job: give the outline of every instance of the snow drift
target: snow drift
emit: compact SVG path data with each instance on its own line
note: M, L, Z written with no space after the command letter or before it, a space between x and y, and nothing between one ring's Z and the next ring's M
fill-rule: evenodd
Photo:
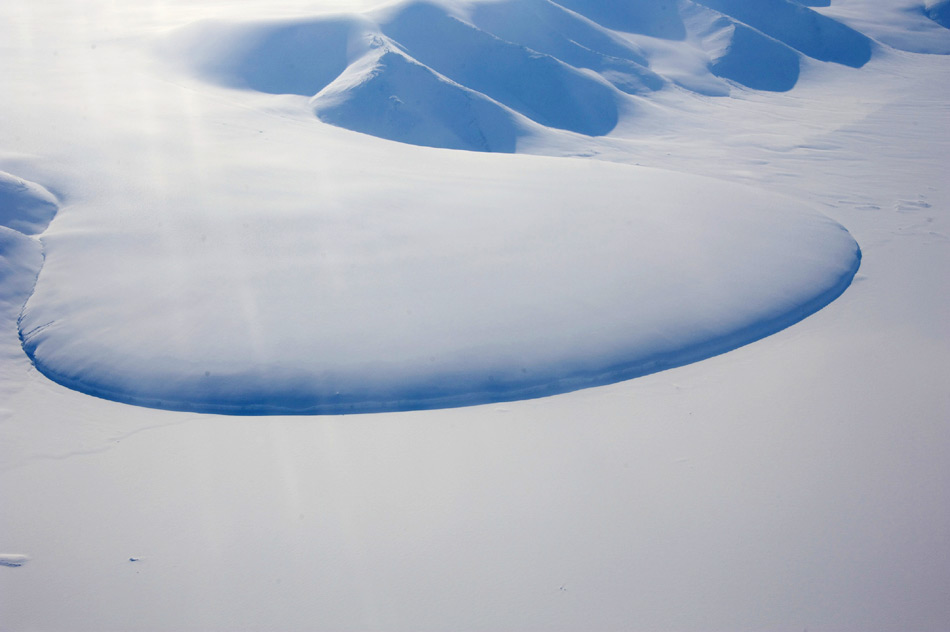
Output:
M775 332L829 303L847 287L860 262L858 246L841 226L779 198L706 179L616 165L560 159L494 156L489 160L463 152L447 165L436 155L419 155L416 167L431 175L425 186L400 180L395 165L374 173L385 187L354 187L331 194L306 183L310 172L271 175L268 182L294 194L268 206L266 190L217 191L222 209L202 209L203 238L191 231L193 211L172 205L156 209L172 242L147 227L116 232L92 228L46 236L48 262L21 319L23 345L38 369L53 380L86 393L135 404L207 412L245 414L366 412L455 406L543 396L634 377L717 354ZM331 170L330 180L353 181L343 165Z

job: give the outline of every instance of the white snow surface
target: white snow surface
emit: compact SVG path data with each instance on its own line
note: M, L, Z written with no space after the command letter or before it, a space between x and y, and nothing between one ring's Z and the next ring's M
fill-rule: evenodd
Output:
M43 374L78 390L131 403L215 412L343 412L456 405L537 396L630 377L708 356L775 331L824 305L847 287L858 265L857 245L841 227L820 216L797 213L798 204L713 181L666 172L569 159L419 156L411 164L421 177L369 155L355 164L328 164L315 174L313 167L328 146L287 159L278 134L268 166L249 155L219 171L204 165L197 183L185 163L167 178L177 190L155 200L148 196L149 183L121 182L121 190L97 192L95 204L72 206L75 223L44 236L46 264L19 323L24 347ZM198 188L213 204L198 207L190 195ZM115 226L115 209L122 209L126 227Z
M8 0L0 8L0 550L0 596L0 630L943 630L950 619L950 371L950 223L946 165L950 150L950 33L942 0L780 0L383 2L350 0L84 2Z

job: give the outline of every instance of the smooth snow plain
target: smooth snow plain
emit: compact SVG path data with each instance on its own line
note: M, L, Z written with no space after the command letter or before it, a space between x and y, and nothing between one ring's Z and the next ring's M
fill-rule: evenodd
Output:
M14 0L0 8L3 101L0 105L0 468L0 627L7 629L335 629L939 630L949 621L950 415L947 185L950 32L941 2L698 0L694 2L257 2L31 3Z

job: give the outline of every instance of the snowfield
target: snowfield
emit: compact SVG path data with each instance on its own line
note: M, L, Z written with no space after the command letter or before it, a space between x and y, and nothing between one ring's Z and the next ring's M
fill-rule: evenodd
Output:
M0 14L0 551L0 630L944 630L950 621L950 217L946 166L950 151L950 29L944 0L464 0L410 1L342 0L85 2L6 0Z

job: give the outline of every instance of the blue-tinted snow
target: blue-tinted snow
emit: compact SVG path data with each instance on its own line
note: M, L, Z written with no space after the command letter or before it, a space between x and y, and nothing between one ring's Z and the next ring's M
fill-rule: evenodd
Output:
M872 51L871 40L866 36L835 20L790 0L757 0L753 2L746 0L695 0L700 4L728 15L795 49L812 58L841 64L853 67L861 67L870 60Z
M578 0L542 0L460 3L412 0L370 14L240 24L202 23L185 28L172 41L199 75L217 83L269 93L313 96L313 112L323 121L355 131L417 145L496 152L516 152L517 140L534 125L592 136L608 135L617 125L623 108L633 106L626 95L648 95L672 82L706 94L727 94L720 86L710 87L718 76L755 90L788 91L798 82L801 55L858 68L871 59L871 40L857 31L804 5L789 1L700 0L677 3L660 0L633 3ZM651 55L636 44L642 37L670 41L706 60L703 67L689 70L690 77L662 75L651 69Z
M38 234L44 230L55 215L58 208L57 200L49 191L37 184L4 172L0 171L0 226L28 235Z
M925 14L931 19L942 26L950 29L950 0L926 0L924 8Z

